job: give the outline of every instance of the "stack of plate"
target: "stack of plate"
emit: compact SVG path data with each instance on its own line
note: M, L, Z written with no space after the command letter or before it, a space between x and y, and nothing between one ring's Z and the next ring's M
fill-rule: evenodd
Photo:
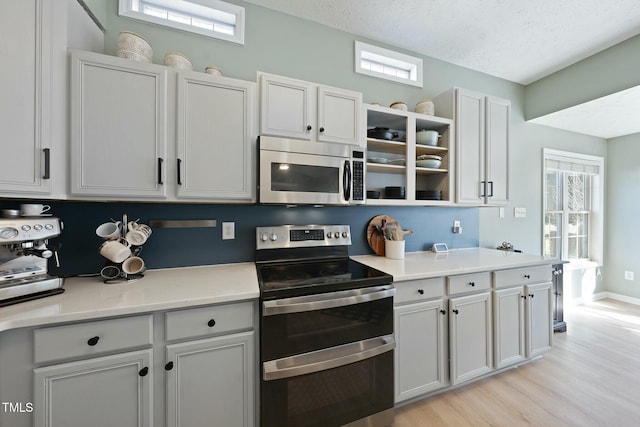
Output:
M436 168L434 169L440 168L442 161L442 157L435 155L421 155L417 157L416 164L417 167L432 168Z

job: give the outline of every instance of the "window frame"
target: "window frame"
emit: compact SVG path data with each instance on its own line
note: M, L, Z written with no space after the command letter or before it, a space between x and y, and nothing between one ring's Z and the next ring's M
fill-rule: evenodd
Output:
M423 88L423 59L408 55L395 51L383 48L355 40L354 64L356 73L367 75L409 85ZM363 68L361 63L364 55L368 54L384 57L384 60L389 62L383 62L383 64L392 66L397 69L402 69L389 63L395 62L403 63L411 66L413 70L408 70L410 74L415 74L416 80L406 79L375 71Z
M542 171L542 245L541 252L545 256L545 248L547 241L545 235L545 223L547 214L560 214L562 225L562 237L560 241L561 247L559 257L572 263L580 264L594 262L602 266L603 259L604 237L604 157L563 151L544 148L543 152ZM567 193L568 185L565 181L571 171L560 171L562 194L562 208L551 211L547 209L547 160L553 160L580 165L590 168L597 168L597 174L581 172L574 173L583 173L590 176L590 187L588 197L589 211L578 210L570 210ZM570 214L586 214L588 223L588 258L568 259L568 223Z
M137 0L119 0L118 13L120 16L167 27L208 37L244 45L245 29L245 8L237 5L218 0L184 0L197 6L207 7L215 10L235 15L235 23L233 35L228 34L195 26L153 16L134 10L133 4ZM197 16L188 12L184 12L192 16ZM150 4L154 0L147 0Z

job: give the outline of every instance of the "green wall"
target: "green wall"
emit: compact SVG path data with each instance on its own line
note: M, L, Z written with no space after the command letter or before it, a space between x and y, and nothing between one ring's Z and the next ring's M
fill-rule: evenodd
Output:
M131 30L144 36L154 48L154 63L162 63L165 52L178 51L189 57L197 70L202 70L209 65L219 66L226 76L255 81L258 70L345 88L361 91L365 102L378 102L386 106L397 100L405 100L411 108L421 99L434 97L453 86L458 86L509 99L512 103L510 160L511 172L510 188L511 202L505 209L504 218L500 218L498 208L480 208L480 247L494 247L507 240L527 253L540 254L542 245L542 178L541 159L543 147L573 151L605 157L607 152L606 140L527 123L524 116L525 95L530 89L514 83L428 57L424 57L424 88L417 88L354 73L354 41L358 40L390 48L375 41L240 1L230 1L246 7L246 33L244 46L171 30L117 16L117 0L109 0L106 13L105 53L115 55L119 31ZM513 207L527 207L527 218L513 218ZM540 108L547 108L539 100Z

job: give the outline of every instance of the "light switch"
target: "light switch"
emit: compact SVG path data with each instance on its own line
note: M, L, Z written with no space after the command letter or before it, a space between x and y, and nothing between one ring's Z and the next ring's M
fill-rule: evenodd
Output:
M235 223L233 222L222 222L222 239L224 240L228 240L235 239Z
M520 208L514 208L514 217L517 218L523 218L527 216L526 208L522 207L518 207Z

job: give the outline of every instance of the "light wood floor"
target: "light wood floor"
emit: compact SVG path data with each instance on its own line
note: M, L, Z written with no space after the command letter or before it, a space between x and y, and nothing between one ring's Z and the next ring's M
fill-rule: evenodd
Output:
M603 426L630 427L640 426L640 307L630 304L607 299L572 308L565 316L568 326L567 333L554 333L554 348L541 359L505 372L397 409L394 427L451 426L461 427L468 426L553 426Z

